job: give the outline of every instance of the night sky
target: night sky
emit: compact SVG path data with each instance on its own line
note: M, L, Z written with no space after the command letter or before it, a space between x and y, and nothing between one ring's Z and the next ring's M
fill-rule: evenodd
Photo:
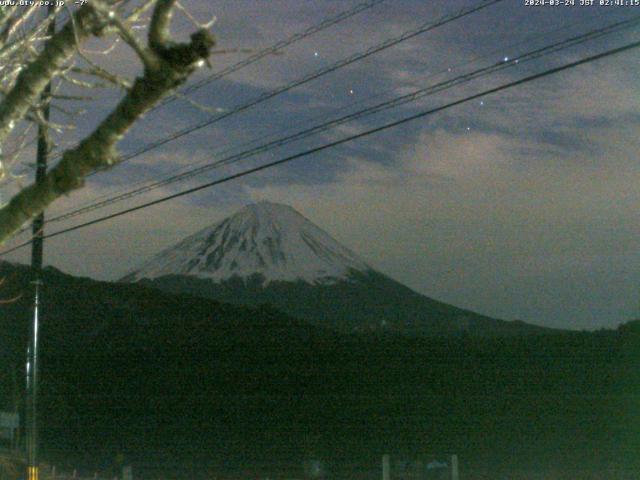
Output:
M494 317L523 320L540 325L581 329L613 327L640 314L640 162L640 94L638 50L632 50L451 108L404 125L284 165L45 242L45 262L71 274L116 280L164 247L252 202L263 199L289 204L363 257L372 266L428 296ZM525 0L505 0L328 74L89 179L86 188L60 201L46 213L48 217L196 164L212 161L322 122L489 65L507 61L509 68L380 114L373 115L271 151L70 220L46 225L51 232L274 160L548 69L640 39L640 28L632 27L526 63L513 61L529 51L640 15L640 7L604 6L525 6ZM182 98L148 114L120 145L124 154L213 115L218 115L313 72L417 27L481 2L469 0L388 0L202 88L188 97L208 110L198 109ZM363 2L350 0L184 0L183 5L202 22L214 15L218 48L260 50ZM74 131L63 138L67 145L91 129L121 94L115 90L100 92ZM141 68L127 48L120 46L98 60L116 70L133 75ZM193 83L249 56L242 52L213 55L212 70L205 68L194 76ZM173 28L178 38L185 38L195 27L177 13ZM28 248L7 258L27 262ZM21 235L6 243L7 248L27 238Z

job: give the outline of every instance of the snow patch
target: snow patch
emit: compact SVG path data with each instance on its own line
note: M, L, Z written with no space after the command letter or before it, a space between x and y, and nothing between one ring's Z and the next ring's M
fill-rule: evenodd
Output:
M304 281L311 284L330 283L347 278L352 271L370 271L370 267L354 253L340 244L327 233L289 206L268 202L259 202L245 207L235 214L186 238L174 246L162 251L130 276L129 280L152 279L167 275L186 275L223 282L234 277L245 278L258 274L263 275L265 284L275 281Z

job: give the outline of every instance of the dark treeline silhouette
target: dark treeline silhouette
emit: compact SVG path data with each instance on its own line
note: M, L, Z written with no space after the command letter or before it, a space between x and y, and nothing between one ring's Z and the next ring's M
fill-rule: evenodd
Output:
M410 455L447 452L459 455L462 479L525 478L637 478L640 425L637 419L640 377L637 367L640 322L630 322L614 330L492 338L461 335L433 338L411 338L380 333L345 335L300 322L267 305L248 309L194 297L167 294L144 286L107 283L75 278L47 268L45 276L40 398L42 456L51 464L117 473L116 458L133 464L137 478L235 478L304 478L308 461L321 462L325 478L381 478L380 459L383 453ZM15 390L10 370L22 369L29 307L27 295L2 307L3 368L0 377L3 408L10 406ZM2 264L3 289L9 297L28 287L28 269Z

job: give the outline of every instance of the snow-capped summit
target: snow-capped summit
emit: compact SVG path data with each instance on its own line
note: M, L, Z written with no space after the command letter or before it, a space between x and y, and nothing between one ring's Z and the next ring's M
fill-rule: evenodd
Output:
M426 297L370 267L354 253L340 244L327 233L289 206L266 202L246 206L221 222L200 231L158 254L139 269L123 278L122 282L139 282L156 289L253 307L268 304L294 318L340 332L394 332L412 336L457 334L463 331L480 335L510 335L524 332L537 333L541 329L522 323L497 320Z
M354 253L340 244L327 233L289 206L265 201L247 206L231 216L194 234L175 245L161 252L125 279L129 281L150 280L169 275L186 275L221 282L235 277L244 278L253 277L257 274L262 276L265 284L275 281L302 281L312 284L324 284L346 279L353 271L366 272L372 269Z

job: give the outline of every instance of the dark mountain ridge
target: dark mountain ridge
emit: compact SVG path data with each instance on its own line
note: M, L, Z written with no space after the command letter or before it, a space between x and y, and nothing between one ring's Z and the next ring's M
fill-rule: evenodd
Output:
M207 478L225 475L229 478L301 478L303 463L311 457L322 459L334 478L379 478L379 456L385 452L458 452L466 479L495 478L629 478L640 465L635 454L640 432L635 417L639 376L636 366L638 330L632 323L617 330L488 338L468 335L418 338L379 332L344 335L296 320L268 306L245 308L193 296L168 294L143 285L108 283L73 277L47 268L44 277L41 341L41 416L43 457L59 465L108 472L118 453L134 464L137 478ZM18 301L0 306L3 364L0 386L4 401L12 397L11 369L22 371L30 305L29 268L0 263L4 298L24 293Z
M311 323L345 333L375 331L417 336L460 335L502 336L552 333L550 329L519 322L499 320L437 301L414 291L371 267L362 259L290 206L268 202L261 202L243 208L234 214L190 236L161 252L123 278L122 282L136 282L174 293L185 293L239 305L271 304L287 314Z
M153 279L142 279L137 283L172 293L191 294L222 302L251 306L270 304L291 316L302 319L315 325L327 327L344 333L355 332L385 332L412 336L469 335L482 336L540 335L553 333L561 330L537 326L520 321L499 320L441 302L422 295L378 272L373 270L365 272L352 272L347 279L325 284L313 285L303 281L271 282L265 285L264 278L258 274L246 279L236 277L223 282L183 275L168 275Z

